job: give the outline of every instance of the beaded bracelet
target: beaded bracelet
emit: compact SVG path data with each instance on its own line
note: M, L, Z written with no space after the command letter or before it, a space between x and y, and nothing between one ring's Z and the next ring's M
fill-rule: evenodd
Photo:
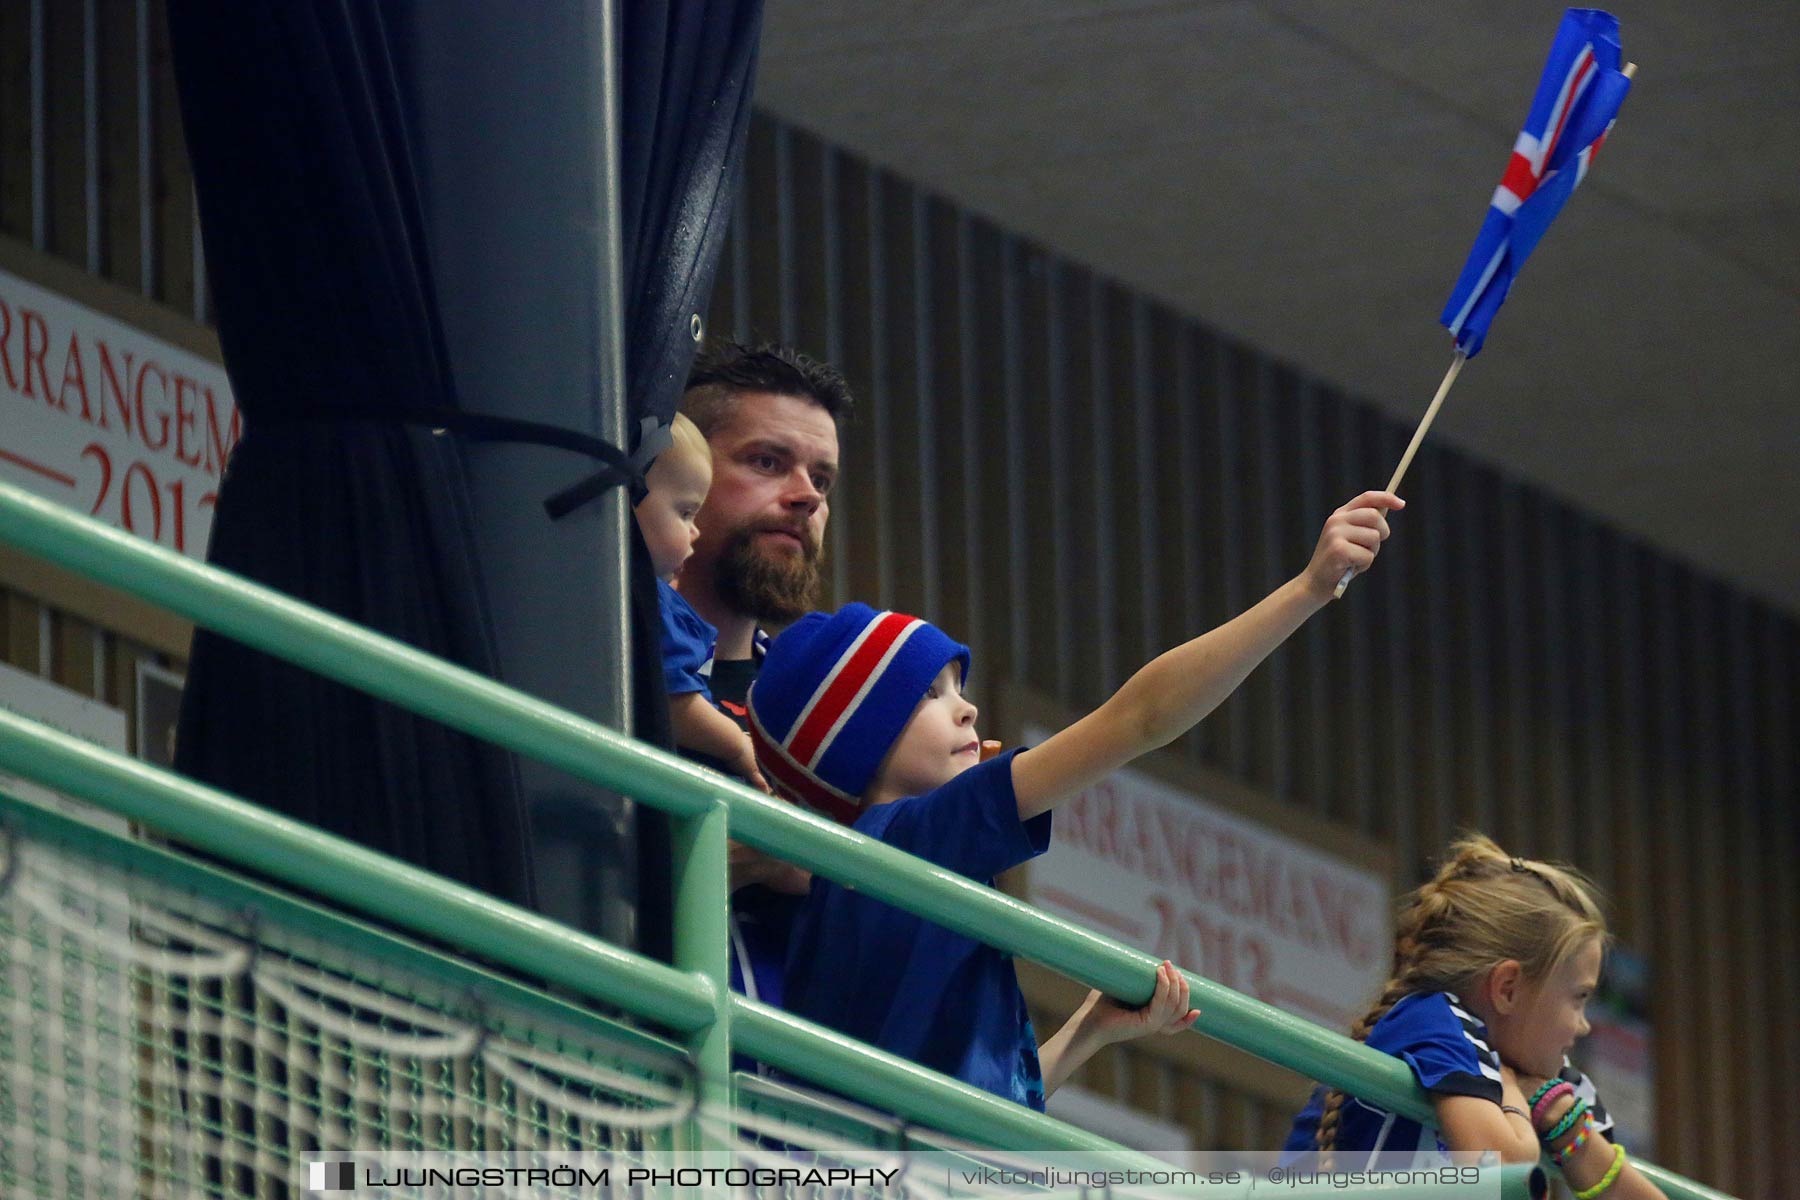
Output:
M1574 1088L1566 1081L1558 1080L1547 1087L1538 1089L1531 1103L1531 1116L1534 1125L1538 1124L1546 1107L1564 1095L1574 1095Z
M1584 1121L1582 1127L1573 1139L1555 1152L1555 1158L1560 1163L1566 1163L1587 1141L1594 1128L1591 1117Z
M1552 1143L1568 1134L1589 1112L1589 1105L1586 1100L1578 1098L1555 1126L1541 1135L1541 1142Z
M1612 1163L1599 1181L1592 1186L1575 1193L1575 1200L1595 1200L1615 1183L1625 1163L1626 1155L1624 1147L1620 1145L1615 1147Z

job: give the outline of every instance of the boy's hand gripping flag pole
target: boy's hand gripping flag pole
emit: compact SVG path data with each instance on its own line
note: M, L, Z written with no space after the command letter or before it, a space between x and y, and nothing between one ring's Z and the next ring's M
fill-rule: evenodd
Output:
M1527 119L1464 268L1439 320L1456 340L1453 360L1387 487L1395 492L1463 364L1480 351L1487 331L1519 270L1586 172L1611 127L1630 87L1636 64L1622 65L1617 18L1599 10L1569 9L1562 19ZM1346 569L1333 594L1341 597L1356 572Z

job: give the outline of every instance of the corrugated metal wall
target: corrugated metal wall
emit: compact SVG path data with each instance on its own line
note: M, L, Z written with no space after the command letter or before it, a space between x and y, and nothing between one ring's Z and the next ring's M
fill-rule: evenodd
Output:
M209 313L192 188L169 57L166 21L162 0L7 0L0 4L0 232L203 322Z
M1792 864L1800 844L1795 752L1800 630L1781 616L1438 443L1423 450L1405 490L1412 503L1377 571L1299 635L1181 749L1303 810L1390 842L1397 862L1416 865L1461 825L1480 826L1522 853L1575 858L1614 896L1619 934L1655 964L1661 1161L1746 1196L1800 1195L1800 1167L1768 1147L1800 1143L1800 1112L1778 1084L1800 1075L1800 897ZM1092 705L1153 651L1226 618L1301 566L1327 510L1388 476L1408 433L1369 407L766 117L754 124L748 184L709 319L715 333L782 337L843 365L862 400L830 529L832 593L925 612L971 640L987 681L1016 680L1069 705ZM154 0L0 1L0 233L202 323L209 317L161 8ZM75 594L15 558L0 581L4 660L130 710L133 659L180 665L137 609L40 599ZM1288 1083L1259 1088L1141 1047L1095 1064L1082 1082L1190 1124L1203 1146L1270 1146L1286 1127Z
M1620 940L1653 961L1661 1161L1746 1196L1800 1195L1800 1173L1763 1147L1800 1139L1800 1120L1776 1083L1800 1075L1800 901L1791 864L1800 845L1794 694L1800 659L1797 624L1442 443L1426 443L1403 490L1411 503L1377 569L1278 653L1182 749L1301 809L1389 842L1403 868L1398 888L1460 827L1480 827L1523 854L1575 860L1612 896ZM925 613L970 639L984 680L1013 679L1069 705L1092 706L1152 653L1230 617L1302 566L1328 510L1389 476L1410 432L1371 407L765 116L753 126L748 181L709 317L713 334L792 341L843 366L861 398L829 529L832 594ZM1218 1083L1142 1048L1095 1065L1082 1082L1192 1124L1202 1145L1271 1145L1291 1114L1266 1094Z

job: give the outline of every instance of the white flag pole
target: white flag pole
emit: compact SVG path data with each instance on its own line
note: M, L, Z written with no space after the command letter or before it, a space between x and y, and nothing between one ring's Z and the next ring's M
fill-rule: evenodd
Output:
M1467 360L1463 351L1458 348L1448 370L1385 489L1388 493L1396 491L1450 389ZM1334 590L1334 598L1341 597L1358 571L1352 567L1346 569Z

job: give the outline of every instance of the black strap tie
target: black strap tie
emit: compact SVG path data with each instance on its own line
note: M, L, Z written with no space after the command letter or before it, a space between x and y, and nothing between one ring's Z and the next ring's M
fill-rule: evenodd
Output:
M459 435L475 441L540 445L579 454L600 461L601 468L542 501L551 520L559 520L616 486L626 486L633 507L647 494L645 475L654 459L672 440L672 426L659 424L654 416L643 417L639 424L636 450L629 454L604 439L559 426L440 407L413 408L386 412L358 412L330 406L313 406L257 415L251 423L258 428L289 423L356 422L431 428L434 433Z

